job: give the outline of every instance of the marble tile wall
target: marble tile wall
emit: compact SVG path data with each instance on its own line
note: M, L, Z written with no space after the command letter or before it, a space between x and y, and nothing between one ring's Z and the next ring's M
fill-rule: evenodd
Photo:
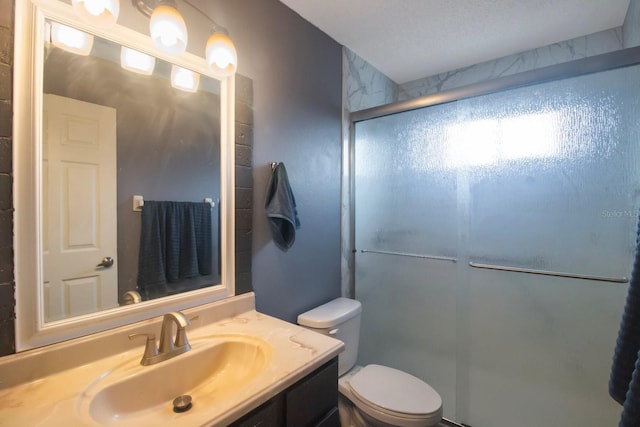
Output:
M427 77L399 85L394 82L346 47L343 54L344 64L344 104L347 111L351 112L399 101L403 101L424 95L530 70L640 45L640 0L631 0L628 12L623 26L539 48L521 53Z
M353 297L353 290L349 285L354 282L351 277L354 270L354 258L349 243L348 237L351 233L350 228L350 213L349 202L351 198L350 177L351 173L349 151L349 113L394 102L398 99L398 85L389 78L346 47L343 47L343 89L342 152L341 201L342 201L341 214L341 293L345 296Z
M623 44L625 48L633 47L640 45L640 0L631 0L623 26Z
M420 79L400 85L398 99L402 101L446 90L535 69L623 49L623 27L617 28L554 44L490 61Z
M344 101L344 106L345 110L351 112L386 104L396 101L398 94L398 85L363 59L346 47L343 47L343 73L344 79L343 83Z

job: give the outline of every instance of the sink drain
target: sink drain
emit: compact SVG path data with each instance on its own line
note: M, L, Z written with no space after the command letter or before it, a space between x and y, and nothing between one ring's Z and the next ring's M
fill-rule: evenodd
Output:
M189 395L182 395L177 397L173 401L173 408L174 412L179 413L185 412L192 408L192 397Z

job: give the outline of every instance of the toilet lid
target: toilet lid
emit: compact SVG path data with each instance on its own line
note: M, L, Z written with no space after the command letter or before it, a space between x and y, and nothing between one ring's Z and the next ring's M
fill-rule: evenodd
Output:
M407 373L388 367L373 364L366 366L356 373L349 381L352 391L361 399L374 405L392 412L409 415L428 415L440 411L442 404L441 397L436 391L423 381Z

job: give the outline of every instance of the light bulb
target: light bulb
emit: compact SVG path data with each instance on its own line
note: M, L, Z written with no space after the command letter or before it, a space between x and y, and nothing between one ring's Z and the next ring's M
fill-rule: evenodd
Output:
M217 67L223 69L227 67L231 62L231 60L227 55L223 55L221 54L216 58L215 63Z
M196 92L198 88L200 78L200 74L194 72L190 70L174 65L172 66L171 81L172 87L189 92Z
M99 16L101 14L105 12L105 6L101 0L85 0L85 7L87 11L91 14L95 16Z
M165 32L167 33L163 33L160 37L161 42L163 46L172 47L177 43L177 37L173 34L170 32Z
M155 58L151 56L135 50L122 46L121 51L121 64L122 68L141 74L147 75L151 75L155 66Z
M94 36L79 30L56 22L51 22L51 40L54 45L67 51L86 56L91 52L93 46Z
M84 20L97 26L104 27L115 25L119 15L119 0L72 0L72 5L77 15L78 15Z
M165 4L161 4L154 9L150 21L150 34L156 48L166 53L173 55L181 55L186 49L188 37L185 21L175 7Z
M217 32L209 37L206 47L206 60L209 67L218 77L227 77L235 73L237 66L237 53L234 45L230 38L225 34Z

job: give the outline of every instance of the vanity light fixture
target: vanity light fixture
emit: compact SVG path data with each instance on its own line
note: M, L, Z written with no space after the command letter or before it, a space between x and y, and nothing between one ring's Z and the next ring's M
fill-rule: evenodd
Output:
M181 55L186 49L188 38L185 22L182 16L178 11L175 0L131 0L134 6L142 13L150 18L150 33L156 47L162 51L174 55ZM182 1L188 5L212 23L213 30L207 41L205 52L206 61L210 69L216 76L224 78L234 74L237 68L237 53L235 47L226 30L215 23L207 14L186 0Z
M184 68L172 64L171 81L172 87L188 92L196 92L199 86L200 74Z
M94 36L74 28L55 22L51 22L50 26L51 36L51 41L53 45L60 48L73 53L85 56L89 55L92 49L94 40Z
M121 67L130 71L145 75L151 75L155 67L155 58L151 56L135 50L122 46L121 49Z
M83 19L95 25L103 27L114 25L117 21L119 14L119 0L72 0L72 6L76 13Z

